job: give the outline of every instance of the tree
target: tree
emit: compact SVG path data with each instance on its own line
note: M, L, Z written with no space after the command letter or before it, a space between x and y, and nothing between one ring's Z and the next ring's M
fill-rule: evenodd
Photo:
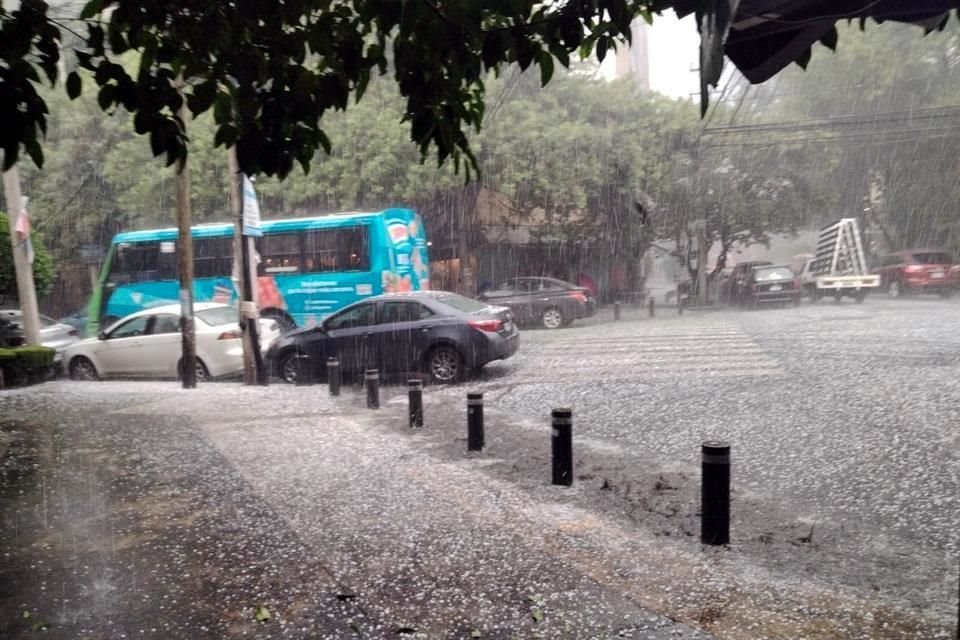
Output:
M815 56L805 73L787 69L772 86L759 88L751 105L743 110L745 124L784 123L760 133L753 127L745 128L750 136L738 150L744 154L760 141L771 145L768 149L788 150L802 158L810 192L824 204L812 222L823 223L840 217L859 216L862 228L877 242L876 250L934 245L960 252L960 227L953 203L960 197L960 185L950 178L960 171L953 148L958 140L955 126L960 119L960 92L956 89L960 76L960 39L955 32L934 33L917 39L915 26L897 24L881 24L883 39L860 33L852 26L840 29L841 44L836 54Z
M17 297L17 289L9 231L9 223L6 214L0 213L0 298L9 299ZM34 250L33 274L35 287L38 294L44 294L50 291L56 274L52 260L47 252L41 235L34 232L31 236Z

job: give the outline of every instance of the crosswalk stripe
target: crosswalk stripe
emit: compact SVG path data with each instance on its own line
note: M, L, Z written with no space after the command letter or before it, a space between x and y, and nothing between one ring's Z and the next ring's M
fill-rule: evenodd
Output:
M763 377L779 377L786 374L781 364L764 350L747 334L735 328L714 326L707 328L691 327L688 332L677 331L676 327L666 328L661 332L652 331L624 333L614 330L602 336L590 336L541 334L523 344L517 362L523 373L519 384L540 384L578 382L588 379L601 382L632 381L689 375L696 372L698 378Z

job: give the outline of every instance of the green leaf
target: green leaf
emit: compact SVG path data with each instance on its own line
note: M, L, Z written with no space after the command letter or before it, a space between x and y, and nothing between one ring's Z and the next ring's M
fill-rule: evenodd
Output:
M554 71L553 57L548 52L544 51L539 58L539 63L541 75L541 86L545 86L549 83Z
M598 61L603 62L606 55L609 44L609 40L605 37L601 37L597 39L596 48L596 53Z
M825 46L833 51L836 51L838 40L838 33L835 27L832 27L829 31L820 38L820 42Z
M102 11L103 0L92 0L83 7L80 16L80 20L89 20Z
M81 94L82 88L82 83L80 75L75 71L74 71L67 75L66 86L67 96L72 100L76 99Z
M531 616L535 623L539 623L543 621L544 616L542 612L539 608L534 608L531 612Z
M271 620L272 616L269 610L266 606L262 605L258 605L255 609L255 617L256 621L262 623Z
M24 610L22 613L22 618L25 619L29 619L31 616L31 614L29 610Z
M474 629L471 633L471 638L481 638L482 634L480 630L476 629Z

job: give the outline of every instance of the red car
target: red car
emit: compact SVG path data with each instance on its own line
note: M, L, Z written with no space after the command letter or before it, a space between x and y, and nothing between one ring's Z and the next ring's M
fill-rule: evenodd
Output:
M952 256L944 251L935 249L910 249L893 253L881 258L877 272L881 278L881 288L885 290L891 298L895 298L914 293L936 293L945 298L951 296L960 284L960 270L953 262Z

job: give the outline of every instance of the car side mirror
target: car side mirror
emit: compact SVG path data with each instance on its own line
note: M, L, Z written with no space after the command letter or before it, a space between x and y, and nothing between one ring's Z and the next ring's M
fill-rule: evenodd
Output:
M107 339L107 335L105 331L100 331L98 334L98 339L101 340L105 340Z

